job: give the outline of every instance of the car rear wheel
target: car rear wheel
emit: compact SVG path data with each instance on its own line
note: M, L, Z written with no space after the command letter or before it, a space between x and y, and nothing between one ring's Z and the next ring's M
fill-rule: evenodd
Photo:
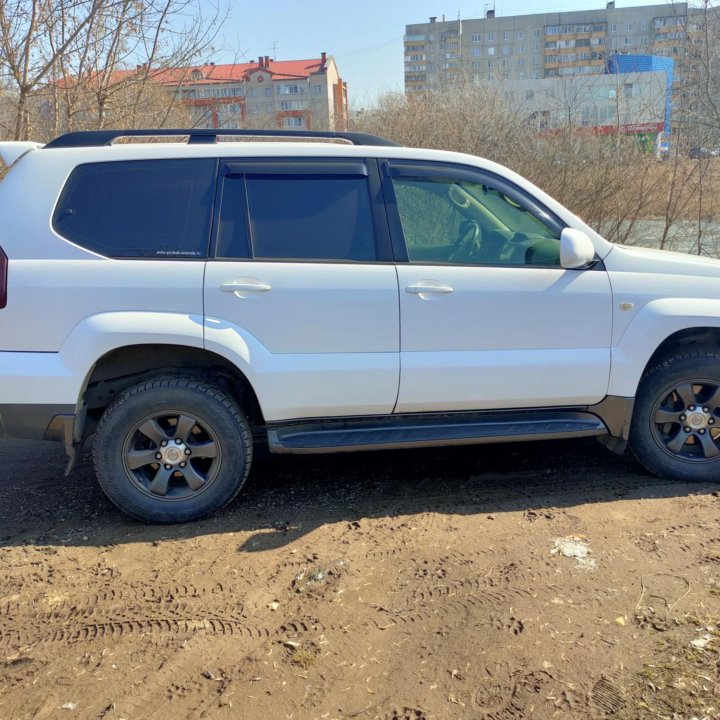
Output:
M649 370L643 378L638 391L630 434L630 445L635 455L649 470L662 477L687 481L720 481L720 354L712 351L681 354L668 358Z
M97 477L105 493L116 506L132 517L149 522L172 523L199 519L220 509L235 497L245 482L252 458L252 439L247 420L235 402L217 385L197 378L171 375L152 379L127 389L107 408L97 428L93 451Z

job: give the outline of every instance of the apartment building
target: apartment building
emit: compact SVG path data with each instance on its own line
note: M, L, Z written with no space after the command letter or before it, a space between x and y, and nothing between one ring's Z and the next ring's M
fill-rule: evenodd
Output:
M504 98L510 108L524 116L540 133L553 134L558 131L585 128L595 134L628 134L651 137L669 130L669 115L667 109L667 73L663 71L631 72L613 74L576 75L560 78L509 80L502 84Z
M347 85L341 78L334 58L323 52L318 59L276 61L267 56L260 56L256 62L218 65L211 63L207 65L159 72L153 76L155 80L178 94L191 113L195 126L221 128L267 128L341 130L346 128L348 107Z
M601 9L496 17L494 10L488 10L484 18L463 20L432 17L426 22L407 25L404 39L405 89L408 94L442 88L462 77L473 80L536 80L567 75L603 73L609 58L615 54L654 55L681 59L687 42L698 42L703 30L702 16L683 2L621 8L616 8L613 1ZM675 80L681 83L689 69L677 62Z

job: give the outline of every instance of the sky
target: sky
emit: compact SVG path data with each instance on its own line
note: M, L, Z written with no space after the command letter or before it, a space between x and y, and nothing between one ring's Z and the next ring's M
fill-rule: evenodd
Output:
M264 54L280 60L317 58L323 50L335 58L342 78L347 82L351 108L356 109L372 104L382 92L403 92L403 37L406 24L425 22L431 16L450 19L483 17L486 8L492 7L492 2L461 0L341 0L314 2L291 0L269 0L250 2L246 0L228 0L230 13L217 40L213 59L217 62L248 62ZM603 8L606 0L495 0L496 16ZM662 4L662 0L616 0L616 8L653 4Z

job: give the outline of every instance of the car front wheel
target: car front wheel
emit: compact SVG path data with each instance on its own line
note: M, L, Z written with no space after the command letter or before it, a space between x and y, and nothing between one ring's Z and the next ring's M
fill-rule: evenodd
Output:
M641 381L634 410L630 436L631 448L636 456L649 470L662 477L687 481L716 481L720 479L720 353L711 351L680 354L665 359L647 372Z
M252 458L251 432L247 420L235 402L217 385L198 378L168 375L152 379L124 390L106 410L97 428L93 451L96 473L103 490L116 506L132 517L149 522L172 523L199 519L220 509L234 498L245 482Z

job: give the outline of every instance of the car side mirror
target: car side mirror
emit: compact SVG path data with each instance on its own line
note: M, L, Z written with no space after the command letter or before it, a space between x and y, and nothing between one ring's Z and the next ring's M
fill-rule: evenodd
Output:
M592 263L595 258L595 248L593 243L586 233L580 230L572 228L566 228L562 230L560 241L560 264L562 268L571 269L584 267Z

